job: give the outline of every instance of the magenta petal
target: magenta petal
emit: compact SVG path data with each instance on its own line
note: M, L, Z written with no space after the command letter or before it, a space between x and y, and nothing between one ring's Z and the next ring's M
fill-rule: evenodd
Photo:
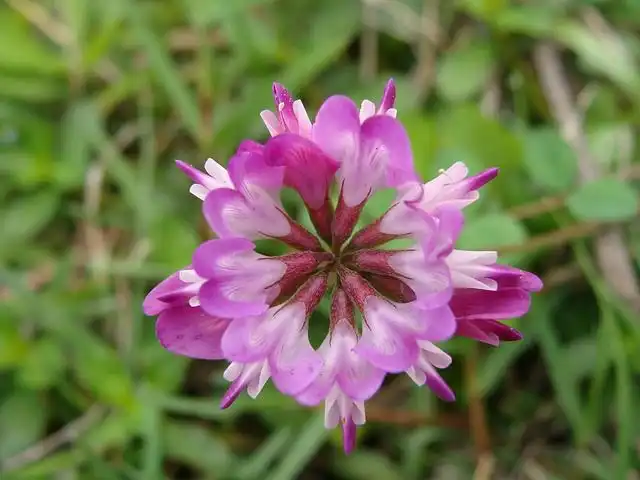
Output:
M227 225L225 221L224 214L226 208L232 209L235 212L241 213L244 203L244 198L240 193L234 190L225 188L221 188L212 191L208 194L203 203L203 213L206 220L212 230L220 237L231 237L235 236L233 231Z
M359 355L366 359L373 365L389 373L399 373L404 371L411 367L415 362L419 353L419 349L415 340L405 338L400 334L390 329L385 332L378 332L373 334L369 329L365 328L363 334L354 350Z
M497 321L493 320L485 320L480 323L481 327L486 331L493 333L499 337L503 341L518 341L522 339L522 334L518 330L514 328Z
M285 184L297 190L307 205L314 209L320 208L323 204L328 193L329 186L338 167L337 162L328 156L317 146L311 141L303 137L289 133L285 133L272 138L268 141L265 148L265 160L269 165L285 167L284 180Z
M440 398L445 401L450 402L455 401L455 394L443 379L440 375L434 371L432 372L426 372L426 385Z
M263 314L268 309L266 293L260 295L256 294L256 301L236 301L229 299L228 295L223 288L224 282L213 280L207 280L201 287L199 293L199 298L201 306L207 313L225 318L235 318L255 316Z
M396 95L396 89L395 84L392 78L388 80L388 81L384 89L379 109L384 112L394 107L395 103Z
M323 103L317 114L313 129L313 140L330 156L338 162L352 161L357 153L359 146L360 122L358 108L350 98L343 96L331 96Z
M264 149L263 145L255 141L247 139L242 141L238 147L237 153L244 153L248 152L253 153L261 153Z
M246 195L251 189L252 185L258 186L264 190L273 193L278 191L282 186L284 172L282 168L271 166L266 163L264 154L266 147L245 149L236 153L231 159L228 164L228 173L235 186Z
M468 191L473 191L479 189L497 176L499 172L499 169L494 167L495 168L490 168L479 173L462 181L466 184Z
M181 296L184 300L185 304L188 300L188 295L184 296L180 294L180 291L186 284L179 279L179 273L176 272L161 282L148 293L143 302L143 311L145 315L152 316L157 315L166 309L170 307L180 300Z
M377 115L368 119L362 124L361 133L361 152L373 152L382 145L388 154L388 162L386 174L386 187L395 187L411 181L416 181L418 177L413 166L413 156L410 141L405 129L399 121L387 115Z
M175 162L178 167L192 180L197 184L206 185L208 182L208 176L199 170L192 166L180 160L176 160Z
M247 318L238 318L231 321L222 338L221 345L225 358L235 362L249 363L263 360L268 356L273 344L272 339L261 336L258 331L259 322L265 319Z
M456 289L453 296L450 304L455 316L459 318L478 319L507 319L519 317L525 314L529 309L531 301L529 293L519 289L512 288L508 289L493 291L468 289Z
M357 428L353 420L349 416L349 418L343 420L342 426L343 438L343 445L344 451L347 455L351 453L355 447L356 443L356 436Z
M230 321L206 315L200 308L185 306L168 309L160 314L156 323L156 334L161 345L171 352L193 358L204 359L220 359L224 358L221 347L221 339Z
M499 289L510 288L520 288L530 292L537 292L541 290L543 286L541 279L534 274L512 267L505 265L499 265L497 264L492 267L492 271L489 276L497 281Z
M255 247L254 243L247 239L231 237L227 238L210 240L200 245L193 254L193 265L196 272L199 276L206 278L212 278L219 274L217 264L220 259L238 252L253 251Z
M306 330L293 342L286 342L277 350L272 353L269 360L273 383L283 394L294 396L304 391L316 379L322 368L323 364L321 356L313 349L308 340Z
M455 333L457 326L456 318L449 306L443 306L443 307L431 310L427 310L424 314L427 320L427 327L424 333L419 334L420 338L423 338L432 342L445 341L451 338Z
M222 398L220 402L220 408L225 409L231 406L239 396L245 388L245 384L238 379L233 382L226 391Z
M457 326L456 335L473 339L494 346L499 346L499 339L497 335L491 332L487 332L481 328L484 321L476 321L460 320Z
M386 372L369 364L363 359L358 359L358 362L352 361L347 363L339 372L336 379L341 390L349 397L356 401L365 401L372 397L380 388L385 377Z

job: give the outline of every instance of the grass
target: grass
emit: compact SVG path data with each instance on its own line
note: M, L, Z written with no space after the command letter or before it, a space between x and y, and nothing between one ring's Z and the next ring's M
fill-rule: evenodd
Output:
M420 479L424 478L639 479L640 429L636 411L640 396L640 295L638 291L638 147L635 140L640 109L639 6L626 0L567 0L560 2L397 0L193 0L86 2L79 0L6 0L0 7L0 425L0 477L9 480L42 478L119 479ZM459 396L456 404L446 405L402 379L393 379L371 403L356 454L343 457L338 432L324 431L321 412L302 408L269 387L255 402L243 396L229 411L216 407L225 386L220 363L188 361L165 352L154 338L154 322L141 313L141 300L154 282L188 263L194 246L209 235L184 177L172 165L176 158L200 165L209 156L225 162L242 138L266 139L258 112L271 107L270 82L282 81L313 110L332 92L376 100L389 76L397 79L399 116L412 137L417 168L426 178L459 159L475 170L496 165L503 171L469 213L462 248L499 248L507 260L540 274L547 284L527 316L516 322L526 340L496 349L456 340L447 345L455 364L443 374Z

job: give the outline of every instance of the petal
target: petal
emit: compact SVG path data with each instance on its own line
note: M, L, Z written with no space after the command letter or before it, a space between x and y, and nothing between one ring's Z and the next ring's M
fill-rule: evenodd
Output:
M297 190L307 205L314 209L321 208L328 194L329 186L338 167L337 162L328 156L317 146L309 140L298 135L285 133L274 138L267 142L265 149L265 160L270 165L285 167L284 180L285 184Z
M322 368L322 359L310 344L306 328L301 330L298 328L283 342L273 351L270 357L270 366L272 373L272 378L275 385L281 392L287 395L295 395L303 391L315 380Z
M451 402L455 401L455 394L445 381L442 378L433 367L431 367L425 371L426 377L426 385L440 398L445 401Z
M207 313L225 318L237 318L255 316L263 314L270 307L267 303L268 297L267 292L253 292L250 299L243 295L243 284L236 282L227 282L216 280L207 280L200 288L198 296L201 306Z
M417 181L418 177L414 169L413 158L410 141L405 129L399 121L387 115L378 115L368 119L362 124L361 133L361 156L370 155L377 149L383 146L387 156L386 174L384 186L389 187L395 187L411 181Z
M463 320L458 321L456 335L473 339L494 346L498 346L500 340L496 334L489 331L483 330L482 325L485 321L475 321L463 319Z
M373 396L380 388L385 377L386 372L369 363L366 359L353 352L352 352L347 363L339 370L337 377L338 384L345 394L354 399L362 401L367 400Z
M171 352L193 358L204 359L224 359L221 346L221 339L230 321L208 315L199 308L185 306L172 308L161 313L156 323L156 334L162 346Z
M319 145L322 150L339 163L354 162L358 154L359 144L360 124L358 108L352 100L345 96L332 96L325 101L318 111L313 128L313 140Z
M456 317L460 318L475 319L506 319L515 318L524 315L529 309L531 301L529 293L523 290L510 288L496 291L465 289L456 289L452 298L451 307Z
M181 291L186 284L179 279L179 270L168 277L157 285L148 293L143 302L143 311L145 315L152 316L158 315L160 313L164 310L172 306L175 306L175 302L169 302L160 300L168 295L173 295ZM189 295L184 295L184 305L188 301Z
M342 425L343 439L343 446L345 454L350 454L356 445L356 434L357 430L356 425L353 420L349 417L343 421Z
M288 219L267 194L258 190L254 191L250 202L238 191L227 189L219 189L211 192L204 201L203 210L205 218L214 232L221 238L230 237L242 237L250 239L260 238L265 236L280 237L288 235L291 231Z
M251 251L255 251L255 244L251 241L243 238L239 238L229 237L231 238L216 239L205 242L198 247L194 253L193 258L193 264L196 271L201 277L208 278L216 277L220 272L219 262L226 257L237 253Z
M388 111L386 110L392 109L395 105L396 93L396 89L394 80L391 77L388 81L384 89L379 109L382 114Z
M426 325L426 330L418 335L420 338L434 342L445 341L451 338L455 333L457 326L456 318L448 305L434 309L423 311Z
M267 314L262 317L242 318L234 319L229 325L222 338L221 345L225 357L233 361L248 363L263 360L266 358L278 339L278 328L267 328L273 326L278 327L278 325L270 325Z

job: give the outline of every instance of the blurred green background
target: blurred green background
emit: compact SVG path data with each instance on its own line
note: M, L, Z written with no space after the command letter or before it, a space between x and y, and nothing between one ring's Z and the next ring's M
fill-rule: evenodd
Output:
M639 164L636 137L640 116L640 2L630 0L2 0L0 14L0 479L363 479L640 479L640 294L637 272L640 249L640 230L637 225ZM255 402L243 395L229 411L218 411L223 363L191 361L165 352L154 339L154 320L141 315L141 300L155 282L188 263L194 246L209 235L187 181L172 163L178 158L200 166L209 155L224 163L242 138L266 139L258 111L272 107L271 81L281 81L314 111L327 95L341 93L377 101L388 76L397 79L399 116L411 134L418 169L427 178L459 159L475 171L495 164L502 172L468 213L462 248L499 248L509 261L540 274L547 284L527 316L513 323L525 333L524 341L493 348L458 339L446 345L455 362L443 375L459 394L456 404L445 404L403 378L392 379L367 407L368 422L359 435L359 448L350 457L343 456L339 432L324 431L321 410L303 409L268 387Z

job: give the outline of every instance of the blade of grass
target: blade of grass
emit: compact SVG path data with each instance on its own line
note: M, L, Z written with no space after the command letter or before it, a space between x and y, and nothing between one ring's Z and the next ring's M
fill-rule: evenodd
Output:
M302 433L298 436L287 453L267 478L270 480L294 480L323 444L329 435L329 431L324 427L324 415L321 413L312 416L308 422L304 425Z

